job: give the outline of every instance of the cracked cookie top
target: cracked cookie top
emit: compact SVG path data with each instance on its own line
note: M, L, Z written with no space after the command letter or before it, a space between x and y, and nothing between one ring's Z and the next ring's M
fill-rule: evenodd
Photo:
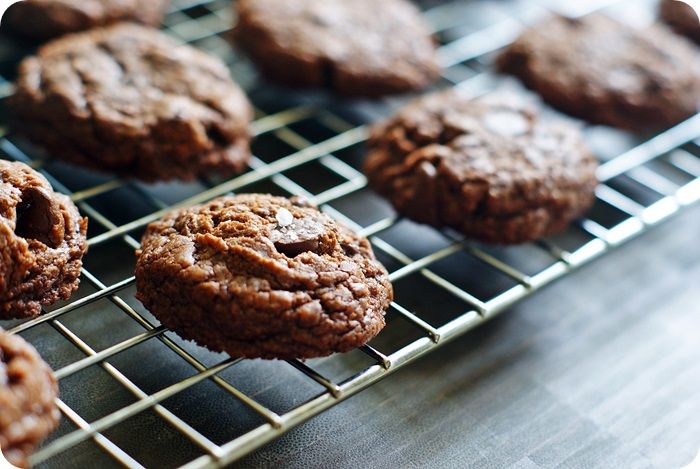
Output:
M59 299L68 299L78 285L83 256L87 249L86 235L87 219L81 217L72 201L64 195L55 193L46 179L23 163L0 160L0 319L35 316L41 312L41 306L51 304Z
M290 0L283 2L275 0L242 0L237 3L238 19L235 35L237 43L250 54L264 74L273 79L294 85L325 86L343 94L373 96L406 91L423 87L438 77L438 67L434 44L429 29L414 6L406 0L353 0Z
M439 226L452 226L471 236L487 241L508 243L524 241L547 234L589 205L596 182L596 160L588 150L577 127L565 122L543 122L537 114L534 107L513 96L492 95L473 99L454 89L422 97L412 102L387 121L375 127L369 140L369 151L365 164L365 170L372 186L391 200L398 211L419 221Z
M232 172L242 169L248 159L249 123L252 111L241 89L232 81L229 71L222 61L190 46L177 43L174 39L156 30L132 24L120 24L60 38L40 48L36 56L28 58L20 65L17 91L10 101L13 111L13 128L47 147L52 154L88 166L149 180L179 178L188 180L211 171Z
M28 467L27 459L33 450L57 425L60 415L55 402L58 392L56 380L49 366L43 361L34 348L18 336L11 335L0 328L0 448L9 462L20 467Z
M166 325L182 335L214 350L224 351L234 356L273 358L305 358L349 350L365 343L380 331L384 324L383 314L392 298L392 291L386 271L375 258L368 241L355 235L301 198L287 199L258 193L220 198L201 206L176 211L149 226L144 236L136 271L138 297L150 311Z

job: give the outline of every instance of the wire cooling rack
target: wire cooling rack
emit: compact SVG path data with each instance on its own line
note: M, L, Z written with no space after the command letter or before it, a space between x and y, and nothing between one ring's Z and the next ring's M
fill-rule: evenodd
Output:
M236 460L505 310L508 306L636 236L700 199L700 115L657 135L632 135L605 127L585 126L586 139L602 161L596 204L590 214L561 235L523 246L493 247L466 241L450 230L437 231L396 217L387 203L370 192L359 169L369 122L387 115L409 97L372 102L339 100L323 92L295 92L258 82L251 66L230 48L225 35L234 20L230 0L176 0L164 21L167 33L224 58L257 107L251 169L234 179L148 185L117 179L64 165L0 128L0 157L26 162L44 173L58 190L68 193L90 219L89 244L80 288L69 302L57 305L39 318L2 325L32 342L55 369L60 381L62 424L31 460L40 467L220 467ZM390 271L397 295L387 314L387 327L371 344L353 352L307 361L244 361L209 352L170 333L134 300L134 251L144 227L173 206L192 205L229 192L265 192L303 195L321 205L323 210L371 239L378 256ZM556 10L573 16L597 9L643 24L653 16L653 3L604 1L423 1L424 12L440 41L440 55L444 71L438 87L457 85L477 95L515 82L492 73L492 53L511 42L525 24ZM0 117L5 116L1 100L11 94L17 61L30 50L3 36L0 40Z

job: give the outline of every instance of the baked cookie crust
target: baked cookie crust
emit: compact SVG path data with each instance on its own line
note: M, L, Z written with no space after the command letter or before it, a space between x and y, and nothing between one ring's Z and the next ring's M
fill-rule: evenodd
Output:
M134 22L155 26L159 25L162 19L169 0L149 0L145 1L133 0L22 0L9 8L3 16L2 24L10 29L14 34L38 40L46 40L70 33L82 31L122 21Z
M640 31L599 13L576 19L553 17L527 30L498 57L497 64L502 71L515 75L552 105L571 115L597 123L635 130L649 130L669 127L695 114L700 102L700 56L692 44L658 25Z
M407 0L288 0L281 2L274 0L242 0L237 3L238 22L234 32L235 42L249 54L264 76L272 80L294 86L326 87L344 95L371 97L405 92L422 88L438 78L439 72L434 41L418 10Z
M189 180L212 173L224 175L240 172L245 167L250 155L249 151L251 108L243 92L231 78L229 71L220 59L187 45L182 45L160 31L133 24L118 24L60 38L40 48L37 54L21 62L15 93L9 99L12 128L48 150L51 155L86 167L150 181L177 179Z
M511 244L529 241L561 231L592 204L594 191L597 184L595 173L597 162L587 148L577 127L566 122L545 123L541 121L533 108L517 98L489 96L475 99L465 96L455 89L424 96L412 102L387 121L374 127L368 143L369 148L364 167L370 186L388 199L399 213L417 221L439 227L451 227L471 238L491 243Z
M11 335L0 328L0 410L0 446L5 457L13 465L24 468L28 466L28 458L38 444L57 427L60 416L59 411L55 403L58 392L57 382L50 368L41 358L34 348L20 337Z
M137 297L162 323L182 336L215 351L225 352L234 357L281 359L322 357L335 352L345 352L365 344L384 327L384 311L389 307L393 294L386 270L376 259L368 241L357 236L302 199L294 197L290 199L259 194L247 194L218 198L206 204L173 212L147 227L136 269Z
M49 305L60 299L66 300L78 287L83 254L87 251L86 233L87 229L87 219L80 216L77 208L67 196L54 192L47 180L40 174L23 163L0 160L0 319L32 317L40 314L42 305Z

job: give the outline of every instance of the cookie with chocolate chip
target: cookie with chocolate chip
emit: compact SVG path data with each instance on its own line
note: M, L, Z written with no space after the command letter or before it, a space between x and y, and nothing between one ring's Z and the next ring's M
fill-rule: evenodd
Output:
M28 466L28 458L38 444L57 427L60 416L55 400L58 394L57 382L51 370L32 346L19 337L0 329L0 447L5 458L13 465L24 468Z
M18 35L34 39L45 40L60 36L68 33L77 32L122 21L127 21L156 26L161 22L168 0L150 0L146 1L132 0L23 0L12 5L5 13L2 18L2 25Z
M303 199L294 197L290 199L259 194L221 197L203 205L175 211L148 226L143 238L136 269L137 298L165 325L183 337L216 351L225 352L234 357L281 359L318 357L350 350L365 344L384 327L384 313L392 299L392 289L386 270L375 258L369 242L340 225Z
M86 235L87 219L82 217L71 200L64 195L56 193L44 177L23 163L0 160L0 319L31 317L41 313L41 306L49 305L60 299L67 299L78 286L83 254L87 251Z
M700 12L695 10L686 2L678 0L662 0L660 6L660 17L667 23L678 33L686 36L700 43L700 20L699 16Z
M40 48L37 54L21 62L15 93L9 99L12 128L48 150L51 155L83 166L149 181L176 179L188 180L211 173L222 175L233 174L244 169L249 158L250 122L252 110L243 92L231 78L228 68L220 59L187 45L182 45L162 32L133 24L120 24L67 36L53 41Z
M423 88L438 77L439 72L434 43L429 29L416 8L408 0L285 0L242 0L237 3L238 23L234 31L235 42L250 55L260 70L267 78L293 86L327 87L341 94L359 96L378 96Z
M700 56L692 44L660 26L639 30L600 14L595 14L580 18L553 17L527 30L498 57L499 68L522 79L523 83L538 92L547 102L569 114L597 123L637 130L664 128L688 118L697 112L700 101Z
M489 96L473 99L456 90L449 90L423 97L409 104L390 119L374 128L368 143L369 149L364 166L371 187L389 199L399 213L417 221L439 227L451 227L471 238L491 243L506 244L521 243L556 233L562 230L592 204L596 185L596 160L586 146L578 128L567 122L543 122L533 107L513 96Z

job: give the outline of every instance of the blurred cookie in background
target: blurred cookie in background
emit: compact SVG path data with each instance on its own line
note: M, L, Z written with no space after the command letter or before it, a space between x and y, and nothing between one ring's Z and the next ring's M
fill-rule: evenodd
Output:
M208 174L230 175L244 170L250 155L249 146L252 109L243 91L233 80L227 66L217 57L178 41L159 30L134 24L122 23L59 38L42 46L35 56L27 58L20 64L15 93L8 99L12 129L45 148L51 156L94 169L149 181L177 179L189 180Z
M169 0L148 0L144 1L134 0L23 0L11 6L6 12L2 19L2 30L6 29L14 34L37 40L43 41L69 33L81 31L122 21L129 21L156 26L160 24Z
M700 42L700 4L697 0L688 2L679 0L662 0L660 6L660 16L666 22L678 33L687 36L697 42Z
M649 130L669 127L695 114L700 100L700 56L697 49L688 41L657 25L639 30L599 13L579 18L553 17L527 30L498 57L497 64L502 71L517 76L524 84L538 92L548 103L567 113L595 123L635 130Z
M242 0L237 3L238 24L234 30L234 38L237 44L250 55L264 76L271 80L294 86L327 87L340 94L356 96L377 96L405 92L425 87L439 76L435 44L429 28L416 7L406 0L285 0Z

